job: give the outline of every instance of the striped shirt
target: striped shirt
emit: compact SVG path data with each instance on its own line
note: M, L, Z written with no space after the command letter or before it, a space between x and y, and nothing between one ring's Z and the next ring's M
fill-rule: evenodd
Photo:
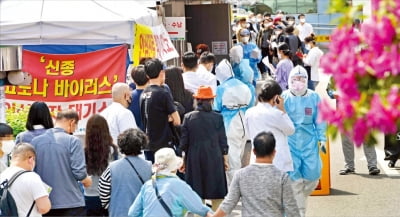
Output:
M106 209L110 206L109 205L111 194L111 176L110 167L108 166L101 176L99 180L98 191L99 189L99 194L102 206Z

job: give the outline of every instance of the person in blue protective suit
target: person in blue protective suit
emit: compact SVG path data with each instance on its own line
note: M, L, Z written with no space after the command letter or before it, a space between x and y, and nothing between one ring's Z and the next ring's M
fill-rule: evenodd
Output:
M241 162L244 152L246 142L248 138L247 138L245 130L244 115L247 109L249 108L253 98L252 92L248 86L238 79L234 77L233 71L230 62L224 58L216 68L216 76L220 84L217 88L216 97L214 101L214 109L222 114L229 148L228 158L229 166L229 170L227 171L228 185L233 177L234 173L242 167Z
M294 124L295 128L295 134L288 136L288 142L293 162L294 171L288 173L293 182L292 186L300 212L302 217L305 216L306 208L306 202L307 198L315 188L321 175L322 164L319 153L319 144L322 152L326 152L325 146L326 138L325 132L327 123L318 121L318 105L320 101L319 95L315 92L307 88L308 77L307 72L303 67L298 65L290 71L288 83L289 89L283 92L282 96L284 100L287 113Z
M252 99L249 105L252 106L255 104L255 98L256 94L255 87L252 82L253 80L253 70L251 69L249 59L244 59L243 56L243 48L240 46L235 46L230 49L229 55L231 60L231 64L234 75L235 78L241 81L249 87L251 91L252 97Z
M241 29L238 35L239 37L239 44L236 46L241 46L243 49L243 58L249 60L250 66L252 69L254 74L253 75L253 80L252 82L254 86L256 85L256 81L259 80L260 76L257 65L261 60L261 51L255 43L251 42L249 42L250 36L250 31L246 29Z

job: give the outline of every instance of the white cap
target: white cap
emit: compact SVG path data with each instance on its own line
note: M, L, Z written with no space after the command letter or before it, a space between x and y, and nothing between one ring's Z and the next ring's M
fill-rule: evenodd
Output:
M25 78L24 80L25 76L24 73L21 71L11 71L9 72L8 73L8 80L11 84L15 85L19 85L20 83L24 82Z
M18 85L20 85L27 86L32 84L32 75L30 73L24 72L23 71L24 75L24 81Z

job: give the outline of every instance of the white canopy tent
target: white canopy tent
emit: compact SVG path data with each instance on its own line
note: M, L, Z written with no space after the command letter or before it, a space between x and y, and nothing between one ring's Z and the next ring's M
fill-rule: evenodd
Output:
M157 14L155 10L148 9L137 1L131 0L0 0L0 45L27 45L54 44L75 45L132 43L134 36L133 24L138 23L150 26L154 26L158 24Z

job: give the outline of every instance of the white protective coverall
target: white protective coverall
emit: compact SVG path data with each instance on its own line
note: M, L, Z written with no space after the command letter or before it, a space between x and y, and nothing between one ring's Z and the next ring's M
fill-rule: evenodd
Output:
M223 59L216 68L216 76L220 83L217 89L216 97L214 101L214 109L222 114L224 122L229 149L228 155L229 159L229 170L227 171L228 185L231 181L235 172L242 167L241 162L246 142L248 140L245 128L244 117L245 111L250 107L253 97L252 93L249 87L241 81L235 77L231 66L228 60Z

